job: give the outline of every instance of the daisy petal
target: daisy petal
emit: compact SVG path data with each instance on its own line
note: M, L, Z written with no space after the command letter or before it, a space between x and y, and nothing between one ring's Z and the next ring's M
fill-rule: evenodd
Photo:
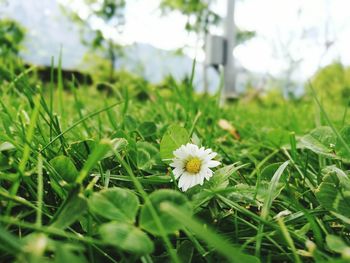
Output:
M205 177L205 173L203 172L199 174L197 178L197 184L202 185L203 185L203 184Z
M188 156L187 152L185 147L180 147L180 148L176 150L173 152L174 156L179 158L182 159L187 158Z
M177 168L173 169L173 172L175 179L179 178L184 172L184 170L180 168Z
M208 155L213 151L209 148L205 150L205 153Z
M212 178L213 173L209 168L206 172L205 177L205 179L209 180L210 178L211 176Z
M214 158L217 154L216 152L212 152L209 154L208 155L206 159L207 160L209 161L210 160Z
M212 160L208 162L207 167L212 168L220 165L221 163L218 161Z
M188 187L187 186L190 182L191 178L191 174L190 176L186 171L185 173L183 173L179 180L178 185L178 187L182 189L182 191L186 191Z

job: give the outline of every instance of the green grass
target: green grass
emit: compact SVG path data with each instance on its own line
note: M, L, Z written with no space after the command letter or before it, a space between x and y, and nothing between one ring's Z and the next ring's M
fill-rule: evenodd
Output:
M15 75L0 83L0 262L11 262L240 262L349 262L350 236L349 222L350 212L350 180L348 171L350 167L350 118L342 105L323 106L316 96L310 100L268 102L240 101L220 107L218 95L208 96L194 94L192 84L181 84L170 81L166 87L156 88L135 85L133 89L112 87L115 94L109 95L78 83L63 81L59 72L57 90L53 74L51 84L42 84L32 75L34 68ZM169 167L169 162L161 158L160 146L167 131L181 137L175 144L184 139L213 149L222 163L211 180L184 193L179 190ZM217 123L224 118L236 129L239 139Z

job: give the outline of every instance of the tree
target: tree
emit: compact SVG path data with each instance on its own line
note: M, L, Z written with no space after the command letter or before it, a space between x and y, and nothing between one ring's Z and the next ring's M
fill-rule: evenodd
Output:
M23 41L25 35L25 31L16 21L8 19L2 19L4 20L0 20L0 56L2 57L6 57L10 55L17 55L20 50L22 41Z
M192 32L199 34L205 34L209 33L211 27L219 25L222 21L222 17L218 14L212 11L211 8L212 4L216 1L210 0L161 0L160 8L163 12L163 14L167 14L169 12L178 11L187 16L187 22L185 28L187 31ZM255 31L247 31L238 29L236 33L236 40L238 45L250 39L255 36Z
M13 73L18 70L19 72L22 68L22 60L18 56L21 46L25 36L25 30L20 24L13 20L7 19L2 19L0 22L0 85L4 81L10 81L13 77Z
M187 22L185 28L187 31L202 34L208 33L210 25L217 25L220 21L220 16L216 13L210 10L210 7L213 1L211 0L161 0L160 8L164 14L174 11L179 11L183 14L187 16Z
M122 31L122 28L125 22L125 17L124 13L126 4L125 0L104 0L100 1L94 0L83 0L83 6L78 9L70 8L71 5L64 6L64 9L72 20L80 24L82 32L82 43L91 48L91 50L103 52L110 62L109 81L113 81L114 77L115 64L117 57L122 54L122 47L116 41L115 36ZM113 35L106 32L106 28L113 30ZM84 15L80 11L82 7L84 10ZM103 26L96 26L96 22L97 22ZM70 0L73 5L76 0Z
M332 104L337 104L350 105L350 67L346 67L339 62L335 62L331 64L320 69L313 77L311 83L312 87L316 90L317 94L322 101L323 102L328 102Z

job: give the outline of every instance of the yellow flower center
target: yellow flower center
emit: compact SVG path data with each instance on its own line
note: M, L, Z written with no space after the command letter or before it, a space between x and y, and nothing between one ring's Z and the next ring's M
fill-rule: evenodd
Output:
M190 173L195 174L199 172L201 167L201 160L199 158L195 157L194 157L190 159L189 159L186 164L185 169L186 171Z

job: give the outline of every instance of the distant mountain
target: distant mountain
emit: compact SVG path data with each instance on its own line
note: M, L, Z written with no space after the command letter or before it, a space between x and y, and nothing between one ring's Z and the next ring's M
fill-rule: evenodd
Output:
M62 46L63 62L63 67L67 69L77 69L81 63L83 56L87 52L87 48L81 44L79 29L77 25L73 23L65 16L56 0L47 0L43 1L33 0L16 0L6 1L2 0L0 3L0 16L15 19L27 28L27 36L24 43L25 48L21 55L27 62L39 65L50 65L51 57L55 55L56 61ZM175 52L167 51L156 48L148 44L137 43L125 47L125 56L117 61L116 68L123 68L142 76L151 82L155 83L159 82L166 76L170 74L177 79L181 79L190 74L193 62L192 59L184 55L175 54ZM208 73L209 85L210 90L216 90L219 84L219 75L211 68ZM198 90L202 90L202 66L199 62L196 68L194 81Z
M125 47L125 57L122 57L117 63L117 68L123 68L129 71L134 72L148 80L155 83L162 81L164 77L171 74L174 78L179 80L184 78L186 75L190 75L192 70L193 60L187 56L170 51L162 50L148 44L140 43L136 43ZM196 65L194 83L198 90L203 90L203 82L202 78L203 74L203 64L197 63ZM208 82L210 90L215 90L219 84L219 76L214 69L208 69Z

